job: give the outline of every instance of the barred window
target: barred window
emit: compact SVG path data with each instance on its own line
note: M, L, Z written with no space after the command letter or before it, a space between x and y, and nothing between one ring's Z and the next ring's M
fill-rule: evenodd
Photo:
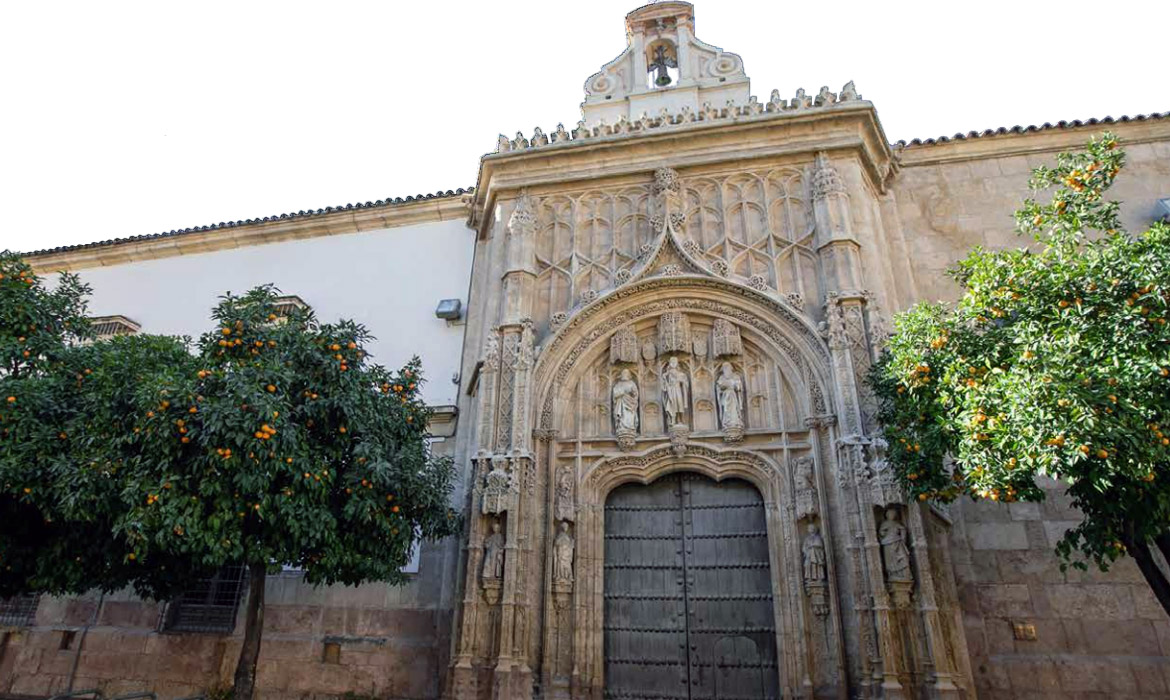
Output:
M234 630L238 606L243 593L246 568L239 565L222 567L213 577L198 580L186 591L168 604L164 621L164 630L174 632L227 634Z
M39 601L39 594L26 594L0 600L0 627L27 627L33 624Z

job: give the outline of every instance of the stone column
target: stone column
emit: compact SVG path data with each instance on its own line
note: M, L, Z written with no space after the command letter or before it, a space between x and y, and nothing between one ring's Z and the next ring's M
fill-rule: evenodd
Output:
M915 504L908 509L908 525L914 553L915 575L918 582L918 592L919 612L925 632L928 651L934 670L933 684L929 690L931 697L950 700L959 698L961 694L955 682L957 674L951 664L946 651L942 625L929 562L929 549L924 522L924 512L929 507L922 504Z
M861 285L860 246L854 234L849 197L839 173L832 165L824 151L816 155L812 179L814 220L816 228L816 245L827 288L833 290L859 289Z

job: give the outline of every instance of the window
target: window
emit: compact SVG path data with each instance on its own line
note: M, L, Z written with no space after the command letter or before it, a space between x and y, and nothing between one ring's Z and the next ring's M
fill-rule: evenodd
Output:
M212 577L198 580L185 592L168 604L163 625L166 631L219 634L230 634L235 626L237 609L243 593L246 568L241 565L225 566Z
M39 594L28 594L0 600L0 627L27 627L33 624L39 601Z

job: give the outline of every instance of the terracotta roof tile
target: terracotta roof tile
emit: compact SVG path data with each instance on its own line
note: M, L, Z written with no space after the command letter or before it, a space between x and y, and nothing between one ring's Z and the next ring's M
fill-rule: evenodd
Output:
M438 192L431 194L421 194L362 203L350 203L343 205L285 213L252 219L224 222L157 233L125 237L87 243L62 246L22 253L28 256L58 253L125 243L181 236L187 234L239 227L253 224L313 217L344 211L396 206L420 201L451 198L475 192L473 187Z
M1036 132L1057 129L1062 129L1152 120L1170 119L1170 111L1132 116L1093 118L1086 120L1059 121L1055 124L1047 123L1040 125L1001 127L997 129L988 129L981 132L971 131L965 134L958 133L950 137L945 136L923 139L914 138L909 142L902 140L895 143L893 147L901 149L939 144L959 140L963 140L1008 134L1018 134Z

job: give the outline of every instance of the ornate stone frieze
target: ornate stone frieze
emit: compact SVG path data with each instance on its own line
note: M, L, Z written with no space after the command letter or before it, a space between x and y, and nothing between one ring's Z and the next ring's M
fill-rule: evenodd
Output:
M836 95L823 86L816 96L809 96L803 88L798 89L790 101L783 99L777 90L773 90L768 101L762 104L756 96L750 96L744 101L729 100L723 108L705 102L698 113L688 105L672 113L665 107L653 116L644 112L635 120L620 116L610 125L602 119L592 123L593 129L583 119L572 132L565 131L561 124L549 138L538 126L529 140L519 131L513 141L500 134L495 152L500 153L547 147L560 143L576 143L603 135L625 137L653 132L665 132L694 125L701 120L705 122L723 119L749 120L782 118L793 113L814 109L830 109L839 104L861 101L863 97L857 92L854 82L850 80Z
M664 311L691 310L716 314L733 319L746 327L750 327L774 343L797 369L796 378L804 382L812 395L812 409L816 415L828 414L828 406L822 384L825 378L815 375L808 362L786 334L772 321L766 321L741 309L714 301L684 297L669 297L642 304L597 323L591 324L583 335L574 336L570 348L562 349L573 328L590 322L593 316L605 308L605 303L587 308L573 317L549 343L541 357L560 357L550 382L555 385L562 385L581 356L601 337L640 318L657 315ZM790 307L742 287L727 287L714 279L707 280L690 278L654 278L619 289L607 296L606 302L616 302L629 295L653 289L668 288L674 284L690 287L713 285L744 295L753 295L755 301L765 303L778 318L789 325L790 332L808 340L805 347L811 350L819 366L824 367L830 361L820 341ZM545 392L540 427L551 428L553 394Z

